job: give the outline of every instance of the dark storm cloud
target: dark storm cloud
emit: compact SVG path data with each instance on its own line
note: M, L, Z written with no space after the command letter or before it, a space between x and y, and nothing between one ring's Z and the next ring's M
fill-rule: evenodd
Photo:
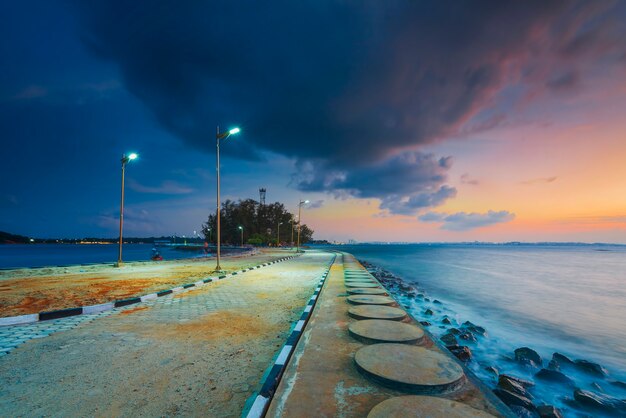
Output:
M419 217L419 221L428 222L441 223L441 229L455 231L464 231L473 229L511 221L515 218L515 214L505 211L489 211L485 214L460 212L452 214L439 213L435 212L429 212Z
M539 88L566 89L579 83L578 68L571 68L576 57L594 58L615 53L615 35L606 23L608 4L545 1L375 2L352 2L276 1L264 6L248 1L179 2L102 0L76 3L83 26L83 39L93 52L118 64L126 88L144 103L166 129L197 149L212 151L215 125L241 124L245 132L224 151L240 158L259 159L265 150L296 158L299 166L308 168L305 178L299 176L294 183L302 190L327 191L380 199L390 212L404 213L441 203L454 195L454 188L444 187L447 167L434 164L435 158L416 153L414 149L462 131L462 126L491 103L513 71L516 78ZM544 60L546 53L558 58Z

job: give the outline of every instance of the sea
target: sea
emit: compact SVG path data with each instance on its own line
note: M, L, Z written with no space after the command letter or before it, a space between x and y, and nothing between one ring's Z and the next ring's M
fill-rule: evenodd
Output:
M615 380L626 382L626 245L538 245L520 244L500 245L482 244L415 244L393 245L362 244L333 247L391 272L426 295L426 299L409 298L397 289L394 294L416 319L433 323L427 329L436 337L445 334L450 327L458 327L467 320L488 330L486 336L479 336L476 342L463 343L469 346L474 356L467 366L490 387L495 387L498 378L485 368L492 366L504 373L536 381L532 392L535 404L552 404L561 408L567 416L588 416L571 407L574 387L540 382L533 378L536 369L519 365L514 359L514 349L527 346L540 354L545 368L554 353L558 352L572 359L581 359L600 364L609 371L607 378L599 378L574 370L562 370L579 388L626 400L626 388L615 385ZM452 319L453 324L447 326L440 321L446 316ZM427 309L433 311L434 315L425 315Z
M112 244L9 244L0 246L0 269L61 266L101 263L115 263L118 259L118 245ZM137 261L150 261L152 244L123 244L123 258L124 262ZM156 247L165 260L199 257L205 257L200 247L199 251L183 251L172 246Z

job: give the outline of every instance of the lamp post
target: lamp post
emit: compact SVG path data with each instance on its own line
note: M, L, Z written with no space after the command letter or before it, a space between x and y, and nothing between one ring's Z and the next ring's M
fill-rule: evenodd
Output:
M293 248L294 240L294 218L292 214L291 221L291 238L290 245L291 243L291 248Z
M242 226L238 226L238 228L241 232L241 247L243 248L244 245L243 234L244 231Z
M300 200L299 202L298 217L298 225L297 244L297 251L295 252L299 253L300 251L300 245L301 225L301 209L303 205L309 203L308 199L304 201Z
M209 236L209 244L212 240L212 232L211 228L208 228Z
M280 225L284 224L282 223L284 222L279 222L277 226L277 247L280 246Z
M217 229L216 256L217 262L215 270L218 273L222 271L220 264L221 248L221 237L220 214L220 140L225 139L232 135L236 134L240 132L240 128L234 128L226 132L222 133L219 132L219 127L218 125L216 136L216 162L217 194L216 215Z
M124 191L125 171L125 167L127 163L137 158L139 156L135 153L132 153L127 156L124 153L121 160L121 168L122 172L121 179L121 201L120 210L119 233L119 245L118 260L116 266L120 268L123 264L122 258L123 230L123 223L124 201Z

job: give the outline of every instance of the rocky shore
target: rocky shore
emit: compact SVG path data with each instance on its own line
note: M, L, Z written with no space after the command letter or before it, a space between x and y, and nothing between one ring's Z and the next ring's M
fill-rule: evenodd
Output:
M431 297L414 281L409 283L391 272L360 259L363 265L404 305L417 320L453 354L489 386L498 397L519 417L555 418L560 417L626 417L626 383L611 378L609 372L601 365L584 359L576 360L556 351L548 361L530 347L520 347L511 352L501 351L496 359L479 355L487 347L498 343L490 339L488 332L484 327L458 317L440 301Z

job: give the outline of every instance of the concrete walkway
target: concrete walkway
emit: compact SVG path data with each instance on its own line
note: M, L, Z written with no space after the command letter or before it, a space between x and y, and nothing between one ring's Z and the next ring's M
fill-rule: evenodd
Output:
M250 271L196 288L107 312L0 329L0 416L239 416L248 397L258 389L264 372L284 342L294 321L299 318L332 254L320 252L308 252L304 256L260 269Z
M406 344L373 344L350 336L349 326L359 320L349 317L348 310L356 305L347 302L351 283L356 280L379 284L351 255L345 254L336 260L318 299L317 305L277 389L266 416L271 417L345 417L386 416L418 416L441 417L473 416L477 417L496 416L510 416L508 409L492 395L482 391L471 378L467 378L458 362L434 344L428 335L411 340ZM358 367L357 351L363 358L369 351L377 351ZM403 357L405 352L415 353L418 357L412 361ZM402 322L416 328L416 322L407 316ZM389 398L395 402L379 405ZM401 384L394 384L393 379L402 380ZM373 364L372 370L368 370L368 362ZM442 385L442 380L450 383Z

